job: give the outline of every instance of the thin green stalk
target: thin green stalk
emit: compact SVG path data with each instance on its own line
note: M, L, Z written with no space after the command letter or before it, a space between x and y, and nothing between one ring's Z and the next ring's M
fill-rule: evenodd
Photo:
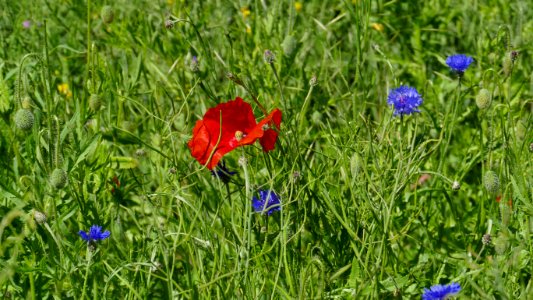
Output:
M82 295L79 299L84 300L85 298L85 294L87 285L89 270L92 258L92 252L89 245L88 243L87 250L87 260L86 269L82 291Z

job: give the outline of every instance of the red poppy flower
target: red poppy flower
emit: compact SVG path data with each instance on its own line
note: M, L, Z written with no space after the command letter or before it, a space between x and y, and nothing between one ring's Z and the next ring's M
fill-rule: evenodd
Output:
M279 109L275 109L264 119L257 124L250 104L237 97L235 100L220 104L206 112L202 120L198 120L193 130L193 138L187 143L193 157L210 170L214 168L225 154L240 146L253 144L258 138L264 151L267 152L274 149L280 126L282 113ZM277 129L272 129L274 125Z

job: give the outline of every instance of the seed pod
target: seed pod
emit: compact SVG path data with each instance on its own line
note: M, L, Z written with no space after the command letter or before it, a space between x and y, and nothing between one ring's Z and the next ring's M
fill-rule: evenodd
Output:
M488 108L491 104L491 92L486 89L481 89L476 97L476 104L478 107L478 108L483 110L484 109Z
M56 168L52 173L50 177L50 184L56 189L61 189L65 187L67 183L67 174L65 170L58 168Z
M96 112L97 111L101 108L101 99L98 94L92 94L89 99L89 107L91 110Z
M26 109L19 109L15 115L14 120L16 127L22 130L29 130L33 127L34 121L34 116L32 112L30 110Z
M103 22L103 23L108 24L112 23L114 18L114 12L111 6L106 5L106 6L103 7L101 11L101 18Z
M491 193L496 193L499 189L500 187L500 183L498 175L493 171L487 171L484 176L483 179L483 183L487 191Z

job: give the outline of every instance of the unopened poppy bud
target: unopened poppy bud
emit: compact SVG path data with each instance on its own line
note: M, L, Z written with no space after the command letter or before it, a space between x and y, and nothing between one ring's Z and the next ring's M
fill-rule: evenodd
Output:
M456 191L460 189L461 187L460 183L458 181L454 181L452 184L452 190Z
M244 133L241 131L236 131L235 134L235 139L238 141L242 140L243 136L244 138Z
M264 59L265 63L270 64L271 64L276 61L274 60L276 59L275 55L272 51L267 49L264 53Z
M50 177L50 184L56 189L61 189L65 187L67 183L67 174L65 170L58 168L56 168L52 173Z
M476 97L476 105L477 105L479 109L484 109L488 108L491 104L491 92L486 89L481 89Z
M39 224L43 224L46 223L47 219L46 215L44 213L35 210L33 213L34 220Z
M513 64L513 62L510 56L511 55L505 55L504 59L503 60L502 67L503 65L503 71L506 76L509 76L511 72Z
M29 130L33 127L34 121L34 116L32 112L28 109L19 109L15 115L14 120L16 127L22 130Z
M285 56L290 57L293 55L295 48L296 50L297 43L296 39L292 36L288 35L290 36L285 37L284 41L282 43L282 48Z
M107 5L103 7L101 11L101 18L103 22L103 23L108 24L112 23L114 18L114 12L112 7L108 5Z
M483 179L483 183L487 191L491 193L495 193L499 190L500 184L499 178L497 174L493 171L487 171L484 176Z
M89 99L89 107L92 111L96 111L95 112L99 110L101 106L101 98L96 94L92 94Z

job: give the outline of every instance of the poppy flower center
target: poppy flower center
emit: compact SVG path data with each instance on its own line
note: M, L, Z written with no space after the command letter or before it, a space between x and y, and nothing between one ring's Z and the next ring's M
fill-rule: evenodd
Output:
M237 130L235 133L235 139L238 141L242 140L243 136L244 138L244 133L241 131Z

